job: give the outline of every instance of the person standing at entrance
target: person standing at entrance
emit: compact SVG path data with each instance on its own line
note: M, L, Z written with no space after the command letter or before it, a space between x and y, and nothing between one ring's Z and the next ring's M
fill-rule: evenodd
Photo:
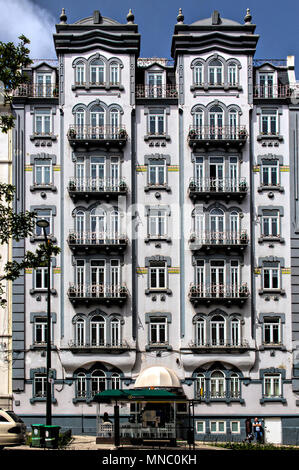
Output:
M253 424L253 428L256 441L260 443L262 440L262 425L261 421L259 421L257 417L254 420Z
M250 444L253 439L252 429L252 425L251 418L248 417L245 421L246 439L247 443L248 441Z

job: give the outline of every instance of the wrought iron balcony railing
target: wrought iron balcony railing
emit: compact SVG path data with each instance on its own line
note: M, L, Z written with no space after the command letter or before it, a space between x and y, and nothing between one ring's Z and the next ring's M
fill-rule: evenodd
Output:
M90 299L94 298L99 299L103 298L118 299L126 299L128 295L128 290L125 284L81 284L71 283L68 290L68 297L76 299Z
M198 126L194 126L190 125L189 130L188 137L189 141L220 141L240 141L245 143L248 137L248 133L245 126L231 126L227 125L221 126L214 126L208 125Z
M59 93L58 85L50 84L32 84L28 83L19 86L18 88L13 91L13 96L16 97L42 98L57 98Z
M103 340L87 342L83 342L74 340L70 340L69 343L69 347L72 349L80 350L89 349L127 349L129 348L129 344L125 340L121 340L108 342L103 339Z
M177 98L178 94L176 85L171 85L167 84L165 85L137 85L136 88L136 98L147 98L151 99L168 98Z
M201 349L216 349L220 348L227 349L245 349L249 347L249 345L248 341L244 340L237 342L230 342L224 339L213 340L213 338L210 342L208 341L202 341L198 340L192 341L189 344L190 348Z
M196 394L196 398L199 399L209 400L218 399L225 399L229 400L234 399L240 399L241 395L240 391L233 391L230 390L226 391L205 391L201 394L199 390Z
M237 193L241 192L243 193L248 190L248 186L245 178L231 179L233 178L224 178L207 177L203 178L190 178L189 188L190 192L207 193L213 192L222 193Z
M235 284L196 284L192 283L190 287L189 294L190 299L238 299L246 299L249 295L249 290L246 282L239 285Z
M197 245L217 245L224 246L239 245L246 246L249 242L249 238L246 230L241 230L243 231L235 232L226 231L222 232L203 232L201 233L193 232L190 237L190 242L191 242Z
M69 192L86 193L95 193L93 192L102 193L123 193L127 192L128 188L126 183L124 179L104 178L93 178L71 178L69 181L68 188Z
M121 245L126 246L128 242L128 238L125 234L114 232L106 232L108 231L100 232L86 231L82 232L70 231L68 238L68 243L71 245L78 245L76 246L89 245L95 246L99 245L103 246L114 245Z
M83 125L70 125L68 135L69 140L75 141L94 140L98 140L103 141L107 140L126 141L128 137L127 133L124 126L105 125L101 126Z
M281 98L289 98L291 97L293 92L292 87L291 89L289 85L258 85L254 86L254 98L276 99Z

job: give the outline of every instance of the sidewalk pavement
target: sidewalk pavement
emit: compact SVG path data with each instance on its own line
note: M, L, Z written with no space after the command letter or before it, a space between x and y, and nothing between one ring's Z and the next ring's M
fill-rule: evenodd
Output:
M64 449L67 450L115 450L114 444L96 444L96 437L94 436L78 435L80 436L72 436L72 442ZM200 443L195 443L195 450L227 450L222 448L211 445ZM4 448L4 451L17 450L32 450L41 451L45 449L34 448L24 445L22 446L12 447L8 447ZM137 450L146 450L153 449L157 450L162 449L166 449L170 450L170 447L160 446L156 445L154 446L139 446ZM177 447L173 448L172 446L171 450L178 450L182 449L188 451L190 447L182 443L178 442ZM125 445L120 447L125 449L128 448L136 449L136 447L134 446ZM50 448L45 450L51 450Z

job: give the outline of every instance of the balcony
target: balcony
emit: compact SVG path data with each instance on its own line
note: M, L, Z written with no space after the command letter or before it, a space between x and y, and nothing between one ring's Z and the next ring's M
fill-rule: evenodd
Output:
M128 191L128 187L124 179L116 179L108 178L104 179L98 178L70 178L68 186L68 191L71 198L75 201L79 199L107 199L116 198L119 196L125 196Z
M222 390L224 391L205 391L201 394L200 392L197 392L196 397L196 399L200 400L207 403L211 401L225 401L228 403L231 401L237 401L243 403L244 403L244 399L242 399L240 391Z
M86 353L101 352L116 353L128 350L130 349L129 345L126 340L120 341L116 341L108 343L103 340L101 341L88 343L71 340L69 343L69 349L74 353Z
M119 127L111 125L100 126L82 125L70 125L67 135L70 144L73 148L82 147L86 148L93 147L102 147L106 148L115 147L119 148L123 147L126 143L128 139L128 135L124 127L124 126Z
M68 296L70 300L73 304L81 303L85 303L87 305L94 303L97 304L117 304L122 305L127 300L128 296L128 290L125 284L92 284L88 285L74 284L70 284L68 291Z
M199 179L195 178L190 178L189 188L189 192L190 198L194 200L201 198L208 200L217 198L230 200L231 199L236 199L241 201L246 195L248 191L248 186L245 178L234 179L228 178L221 178L223 179L208 177Z
M288 85L268 85L264 86L260 85L255 85L254 88L253 95L254 99L267 99L265 100L272 99L286 99L291 97L293 93L294 90Z
M243 251L247 247L249 242L249 238L246 230L243 230L239 232L207 232L199 233L193 232L190 237L190 249L194 251L203 250L207 251L212 250L224 250L228 251L235 250Z
M177 99L178 97L178 93L176 85L166 84L168 85L136 85L136 99Z
M72 251L76 252L80 251L89 252L91 251L96 252L100 251L109 252L113 251L116 252L121 252L125 250L128 244L128 239L126 235L118 233L112 232L83 232L70 231L68 238L68 243Z
M229 342L223 339L224 340L216 340L209 342L201 342L193 341L189 343L190 349L196 352L207 353L223 352L228 353L238 353L243 352L249 349L249 343L245 340L238 343Z
M58 85L50 84L47 85L27 83L20 86L13 91L13 97L18 98L22 97L23 98L58 98L59 92Z
M230 126L214 127L209 125L207 126L189 126L188 140L189 146L193 148L206 147L235 147L239 148L245 145L248 137L248 134L245 126Z
M246 282L240 285L228 285L216 284L206 285L194 284L192 283L190 287L189 294L189 298L192 303L196 306L205 302L208 306L212 303L224 304L228 305L233 304L237 304L241 305L245 303L249 296L249 290Z

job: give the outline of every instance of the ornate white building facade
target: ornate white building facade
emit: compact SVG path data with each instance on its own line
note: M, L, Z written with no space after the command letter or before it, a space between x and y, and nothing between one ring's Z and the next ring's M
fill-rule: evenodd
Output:
M291 229L290 158L296 145L290 137L290 109L295 81L293 57L280 61L253 59L258 38L248 10L243 24L222 18L216 10L211 17L188 25L180 11L174 30L171 51L173 59L139 58L140 36L131 11L125 25L104 17L97 11L90 17L69 25L63 11L54 38L58 63L35 62L26 72L31 78L30 84L17 91L13 102L17 119L14 134L14 183L17 187L16 210L29 209L50 222L48 234L61 247L61 253L52 262L51 272L53 413L55 420L75 433L95 431L94 395L101 390L133 387L142 371L154 366L169 368L180 384L180 394L199 401L194 407L196 439L244 435L244 421L248 415L264 417L271 441L292 443L294 429L298 424L298 380L292 363L297 324L292 316ZM47 268L28 271L15 287L13 299L14 401L16 411L30 423L45 415L45 365ZM34 236L13 248L16 259L44 239L38 227ZM298 134L298 122L292 119L293 131Z

